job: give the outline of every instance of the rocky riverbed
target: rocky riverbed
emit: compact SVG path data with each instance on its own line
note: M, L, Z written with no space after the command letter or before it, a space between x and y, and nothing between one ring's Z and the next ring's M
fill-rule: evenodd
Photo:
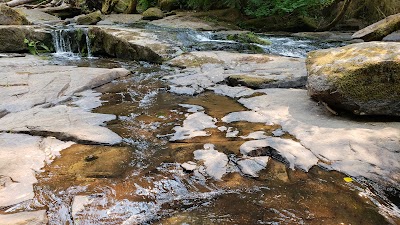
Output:
M105 25L90 27L88 33L101 32L108 42L94 41L92 47L98 46L97 53L112 56L129 56L124 59L96 58L59 58L51 55L41 56L6 54L0 56L0 157L0 224L287 224L398 224L400 216L399 204L400 176L400 123L397 117L356 117L345 112L333 111L324 101L316 102L309 97L306 89L307 71L304 57L307 51L322 47L345 46L348 35L341 35L340 43L325 43L319 39L298 38L304 34L288 36L271 36L271 41L293 42L283 50L265 45L250 45L227 39L229 34L239 34L243 31L203 32L188 29L192 26L212 30L211 24L176 16L146 25ZM182 27L168 28L169 20L178 21L182 19ZM258 35L265 40L269 35ZM129 57L145 61L132 61ZM111 46L119 46L119 52Z

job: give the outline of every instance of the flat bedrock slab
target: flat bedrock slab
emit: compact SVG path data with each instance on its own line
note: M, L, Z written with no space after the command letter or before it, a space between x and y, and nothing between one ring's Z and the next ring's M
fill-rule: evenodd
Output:
M42 60L34 56L26 56L17 60L14 58L0 58L0 66L2 73L2 78L0 81L0 111L17 112L29 109L35 106L49 104L54 105L67 100L74 94L80 92L100 86L113 80L127 75L131 72L121 68L111 69L95 68L68 66L49 65L48 61Z
M22 134L0 133L0 183L2 184L0 187L0 207L12 205L34 198L33 186L32 185L38 181L35 176L47 162L51 162L54 158L58 156L60 151L74 144L73 142L63 142L53 138L44 138Z
M25 212L10 214L0 215L0 224L5 225L44 225L48 224L48 219L45 210L39 210L41 211Z
M190 94L200 93L220 82L226 81L230 86L247 86L253 88L271 88L275 87L284 88L305 86L307 74L305 68L304 59L258 54L250 54L236 53L217 51L200 51L183 54L171 60L168 64L185 69L174 75L164 78L172 83L171 88L171 92Z
M251 111L234 112L225 116L222 121L229 123L237 121L247 121L281 125L282 130L292 135L299 140L299 144L289 144L276 138L269 138L247 142L241 147L241 151L246 154L251 151L269 146L273 148L284 157L295 167L307 170L313 165L320 165L326 168L342 172L355 177L362 176L382 184L400 188L400 164L399 160L400 156L399 148L400 144L400 122L358 122L350 119L332 115L325 107L311 100L307 95L307 91L294 89L265 89L257 90L267 94L248 98L242 98L238 101ZM290 146L297 146L296 149Z

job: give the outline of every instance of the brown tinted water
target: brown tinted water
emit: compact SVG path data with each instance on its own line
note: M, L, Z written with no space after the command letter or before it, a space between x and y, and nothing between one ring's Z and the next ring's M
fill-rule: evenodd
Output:
M117 114L117 119L106 125L125 140L120 146L75 145L61 152L61 156L45 167L37 177L39 182L34 186L36 199L20 206L19 209L48 209L49 224L369 224L373 225L390 223L379 212L379 208L368 198L360 194L366 187L354 182L348 183L342 179L347 175L314 167L307 173L300 170L290 170L284 163L271 159L266 168L260 172L256 178L245 176L236 166L236 161L241 154L238 147L245 141L238 137L227 137L216 128L207 129L209 136L189 139L172 142L168 141L174 127L182 124L187 111L178 104L190 104L204 107L205 113L218 120L217 126L231 127L239 131L239 136L245 136L254 131L264 131L266 136L273 136L272 132L279 129L279 125L267 125L260 123L239 122L228 124L220 122L222 117L231 112L246 110L233 99L208 92L195 96L176 95L168 92L166 85L157 79L174 71L157 65L136 64L129 67L134 74L96 89L102 94L103 105L93 111L99 113ZM199 176L182 168L181 163L194 160L193 151L203 148L206 143L213 143L216 150L227 155L229 159L227 173L219 180L204 176ZM119 66L117 62L101 64L107 67ZM295 136L285 133L281 137L296 140ZM392 223L400 222L393 218ZM81 199L85 204L78 204Z

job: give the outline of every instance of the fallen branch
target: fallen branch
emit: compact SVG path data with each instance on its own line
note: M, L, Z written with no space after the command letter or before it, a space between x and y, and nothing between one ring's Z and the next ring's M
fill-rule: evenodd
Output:
M30 3L36 0L13 0L11 1L6 3L7 6L12 7L13 7L25 4Z
M322 101L321 102L330 113L332 113L332 114L337 116L339 114L335 111L331 108L331 106L330 108L328 104Z

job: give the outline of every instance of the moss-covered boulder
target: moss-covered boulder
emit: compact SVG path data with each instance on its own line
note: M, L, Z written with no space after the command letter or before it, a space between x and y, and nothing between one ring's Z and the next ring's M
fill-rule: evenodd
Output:
M102 18L102 14L100 10L84 15L80 16L76 19L76 23L80 25L93 25L100 21Z
M136 0L118 0L118 1L115 5L113 9L114 12L119 13L129 14L135 12L138 1Z
M355 39L362 39L365 41L380 41L385 37L395 31L400 30L400 13L397 14L393 15L392 15L367 27L364 28L353 34L352 38Z
M52 38L51 33L42 29L31 26L0 26L0 52L28 52L28 46L26 42L25 44L25 39L33 43L33 42L43 44L47 46L47 47L51 49L53 45L52 42Z
M367 43L360 43L334 49L319 50L309 53L308 57L306 61L308 74L308 91L310 96L315 100L324 102L333 108L343 109L359 115L383 115L400 116L400 43L369 42Z
M13 9L9 7L4 4L0 4L0 25L25 25L29 24L29 21L24 16Z
M148 9L142 13L144 21L145 20L155 20L164 18L165 14L164 16L164 13L158 8L153 7Z
M151 49L145 46L132 43L123 38L121 38L106 30L99 27L93 27L89 29L89 37L91 40L91 49L93 54L106 55L123 59L134 60L139 60L158 63L162 61L162 57L156 53Z

